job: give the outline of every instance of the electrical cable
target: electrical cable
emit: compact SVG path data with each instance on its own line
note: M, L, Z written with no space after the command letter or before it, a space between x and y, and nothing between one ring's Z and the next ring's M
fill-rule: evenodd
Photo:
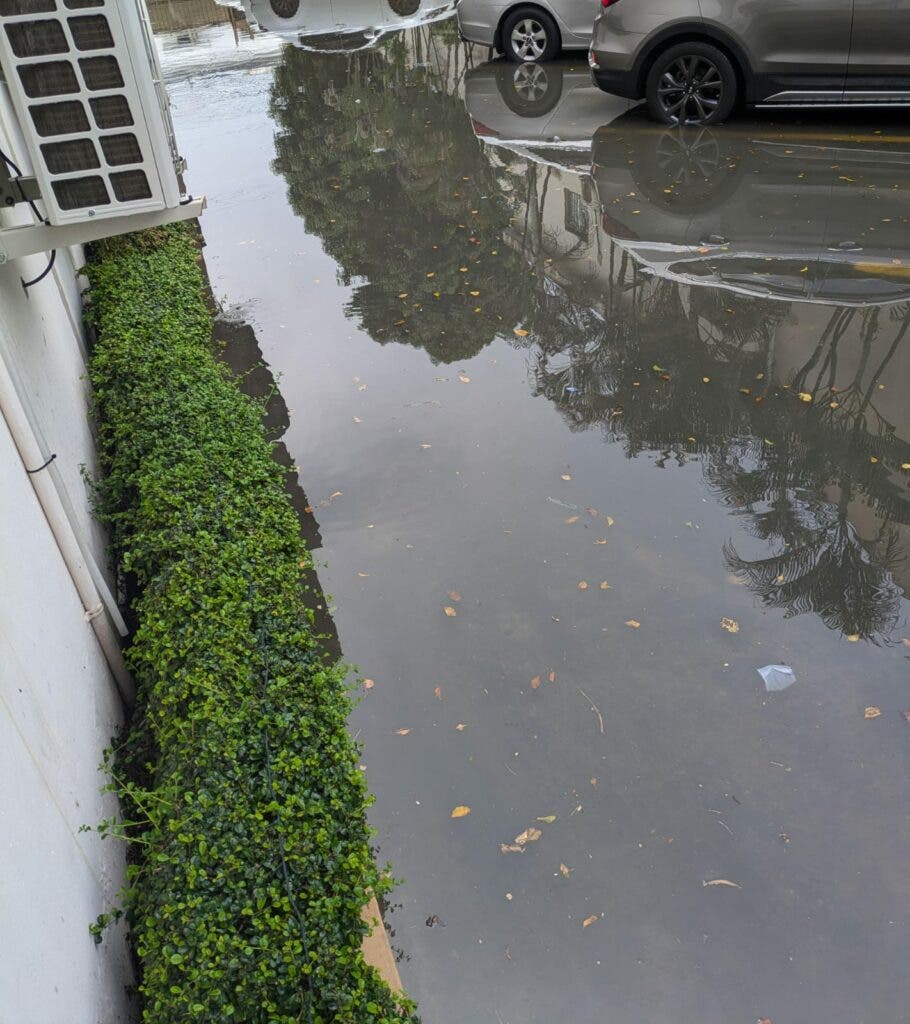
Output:
M18 179L16 183L23 200L28 203L35 217L42 223L47 224L46 218L42 216L35 203L32 199L26 196ZM21 168L0 148L0 157L20 180L25 176Z
M53 268L55 263L57 250L55 249L51 251L46 268L35 278L27 282L23 280L21 281L23 289L27 291L33 286L38 284L46 278Z

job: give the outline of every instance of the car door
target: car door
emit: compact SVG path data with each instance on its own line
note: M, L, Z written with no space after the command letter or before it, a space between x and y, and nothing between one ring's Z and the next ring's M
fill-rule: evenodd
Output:
M552 6L562 24L563 34L563 44L566 48L577 47L588 47L593 31L594 22L602 6L601 0L552 0Z
M776 102L841 101L849 56L854 0L756 0L750 3L739 0L699 0L703 20L726 38L733 36L748 61L751 72L750 95L757 102L772 99Z
M899 99L902 92L904 99L910 97L910 9L906 0L854 0L854 16L847 84L847 99L870 101L870 97L855 94L873 92L886 99Z

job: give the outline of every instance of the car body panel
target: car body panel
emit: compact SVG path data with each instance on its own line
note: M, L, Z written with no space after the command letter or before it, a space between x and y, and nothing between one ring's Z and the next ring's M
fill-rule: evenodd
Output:
M600 0L530 0L531 5L538 7L550 14L560 30L563 49L586 49L590 44L594 20L601 7ZM526 5L516 0L458 0L457 13L461 35L468 41L492 47L497 45L498 28L503 18L512 10Z

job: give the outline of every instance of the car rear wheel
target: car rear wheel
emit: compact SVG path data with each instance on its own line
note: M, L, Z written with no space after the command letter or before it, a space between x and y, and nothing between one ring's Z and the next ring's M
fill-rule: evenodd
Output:
M502 46L507 58L515 62L549 61L555 58L561 47L561 41L557 25L547 13L535 8L517 8L508 15L503 24L502 33Z
M658 57L648 74L646 86L646 98L649 111L654 119L666 124L711 125L725 120L733 110L737 98L738 84L736 74L728 57L718 48L706 43L688 42L675 45Z

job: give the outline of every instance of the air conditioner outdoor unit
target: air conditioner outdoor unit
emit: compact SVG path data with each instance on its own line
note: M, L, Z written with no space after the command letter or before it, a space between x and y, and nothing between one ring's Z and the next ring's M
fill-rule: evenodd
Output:
M23 248L33 252L198 215L204 202L187 202L181 195L179 177L183 169L176 150L166 94L143 0L0 0L0 65L29 158L34 182L6 182L7 204L15 183L22 197L40 197L43 226L0 229L0 260L25 254ZM0 174L0 199L4 182Z

